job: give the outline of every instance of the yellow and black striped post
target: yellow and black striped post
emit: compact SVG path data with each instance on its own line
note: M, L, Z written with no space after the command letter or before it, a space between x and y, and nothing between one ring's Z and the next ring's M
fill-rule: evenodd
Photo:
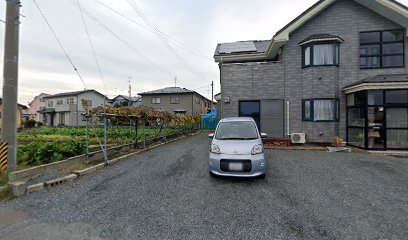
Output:
M0 171L6 171L7 169L7 163L8 147L8 143L6 142L0 142Z

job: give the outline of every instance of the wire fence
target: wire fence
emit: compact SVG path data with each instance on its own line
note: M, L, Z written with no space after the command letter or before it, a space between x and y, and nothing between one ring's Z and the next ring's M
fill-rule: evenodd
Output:
M85 154L87 159L93 152L102 151L104 161L108 160L108 155L109 149L117 148L128 144L131 149L137 149L146 147L152 143L192 132L201 128L201 120L199 116L176 116L172 114L159 112L146 108L136 107L124 108L113 108L109 107L103 110L103 108L90 110L88 114L83 114L82 117L85 126L81 127L47 127L28 129L19 132L18 140L19 144L18 151L18 164L21 166L35 166L63 160L72 157Z

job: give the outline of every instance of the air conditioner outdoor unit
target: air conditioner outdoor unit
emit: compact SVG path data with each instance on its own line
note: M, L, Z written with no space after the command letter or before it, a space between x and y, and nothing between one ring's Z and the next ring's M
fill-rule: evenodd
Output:
M302 144L306 143L306 138L305 133L292 133L291 135L291 139L292 143L295 143Z

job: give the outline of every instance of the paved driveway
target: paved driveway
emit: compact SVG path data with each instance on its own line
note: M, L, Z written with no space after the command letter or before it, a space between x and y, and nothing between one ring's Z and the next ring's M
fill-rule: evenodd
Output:
M131 160L119 163L82 178L75 182L46 191L29 195L7 202L0 203L0 238L5 239L278 239L400 239L408 237L408 160L389 157L376 157L372 155L339 153L334 154L312 151L295 151L267 150L269 169L266 179L255 179L245 180L222 178L212 179L207 172L207 161L209 142L205 134L178 141L144 153Z

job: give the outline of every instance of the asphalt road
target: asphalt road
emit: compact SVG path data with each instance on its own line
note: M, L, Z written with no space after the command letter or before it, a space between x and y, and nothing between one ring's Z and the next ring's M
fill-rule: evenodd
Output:
M408 160L389 157L377 157L365 154L331 153L312 151L267 150L269 168L266 179L251 179L211 178L207 171L209 139L202 134L174 142L136 156L131 160L118 163L81 178L73 183L64 185L9 201L0 203L0 239L374 239L407 239L408 232Z

